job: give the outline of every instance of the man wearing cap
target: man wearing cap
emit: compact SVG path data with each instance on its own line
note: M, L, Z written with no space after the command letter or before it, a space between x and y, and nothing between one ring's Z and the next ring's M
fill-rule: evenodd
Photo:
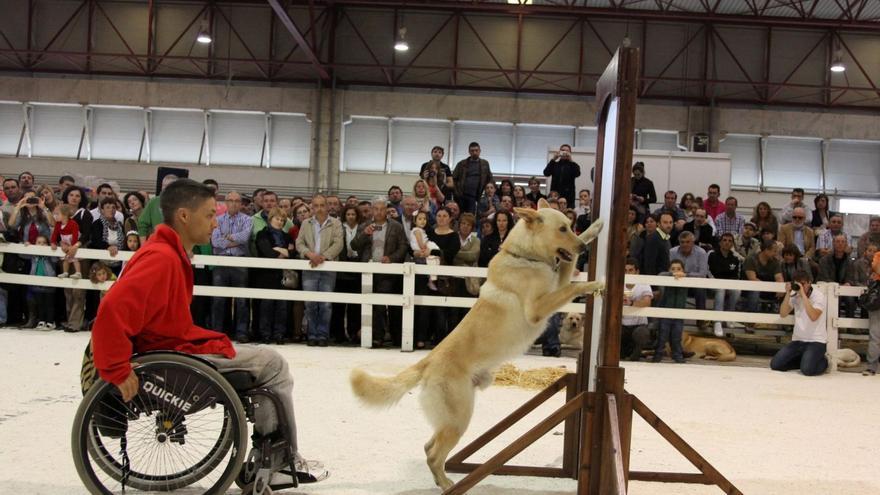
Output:
M757 236L758 232L758 228L755 223L750 221L745 223L741 234L735 236L735 252L744 260L753 254L758 254L761 250L761 244L760 240Z

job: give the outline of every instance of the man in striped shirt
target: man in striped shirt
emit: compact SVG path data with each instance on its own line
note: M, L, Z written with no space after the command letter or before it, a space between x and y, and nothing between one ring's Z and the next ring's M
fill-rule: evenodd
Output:
M231 190L225 197L227 212L217 217L217 227L212 234L212 240L213 254L219 256L237 256L242 257L248 255L248 245L251 235L253 219L242 212L242 203L241 194ZM212 325L214 330L234 337L238 342L245 343L249 341L248 333L249 319L248 300L244 298L235 298L235 326L234 333L225 331L225 322L227 298L215 297L212 303ZM248 269L244 267L232 267L216 266L213 270L213 285L224 287L240 287L244 288L248 286Z

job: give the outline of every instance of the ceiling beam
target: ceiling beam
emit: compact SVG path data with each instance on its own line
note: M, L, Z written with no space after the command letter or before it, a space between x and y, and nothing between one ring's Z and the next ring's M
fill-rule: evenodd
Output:
M330 75L324 67L315 53L313 49L306 41L302 34L293 22L287 12L280 4L278 0L268 0L269 4L281 22L290 33L294 40L312 64L322 80L327 81L331 79Z

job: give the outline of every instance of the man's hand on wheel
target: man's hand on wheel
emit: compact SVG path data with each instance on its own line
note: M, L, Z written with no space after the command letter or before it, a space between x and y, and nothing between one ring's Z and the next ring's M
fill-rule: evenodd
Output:
M137 376L134 371L131 371L128 377L121 383L117 385L117 386L123 397L124 402L128 402L138 393L139 387L139 381Z

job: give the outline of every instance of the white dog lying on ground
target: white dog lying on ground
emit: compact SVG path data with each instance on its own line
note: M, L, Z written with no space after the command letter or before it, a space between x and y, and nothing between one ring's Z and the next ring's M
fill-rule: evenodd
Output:
M850 368L858 366L861 361L860 357L856 352L851 349L846 348L842 348L825 354L828 361L828 365L827 372L836 372L838 367L845 368Z

